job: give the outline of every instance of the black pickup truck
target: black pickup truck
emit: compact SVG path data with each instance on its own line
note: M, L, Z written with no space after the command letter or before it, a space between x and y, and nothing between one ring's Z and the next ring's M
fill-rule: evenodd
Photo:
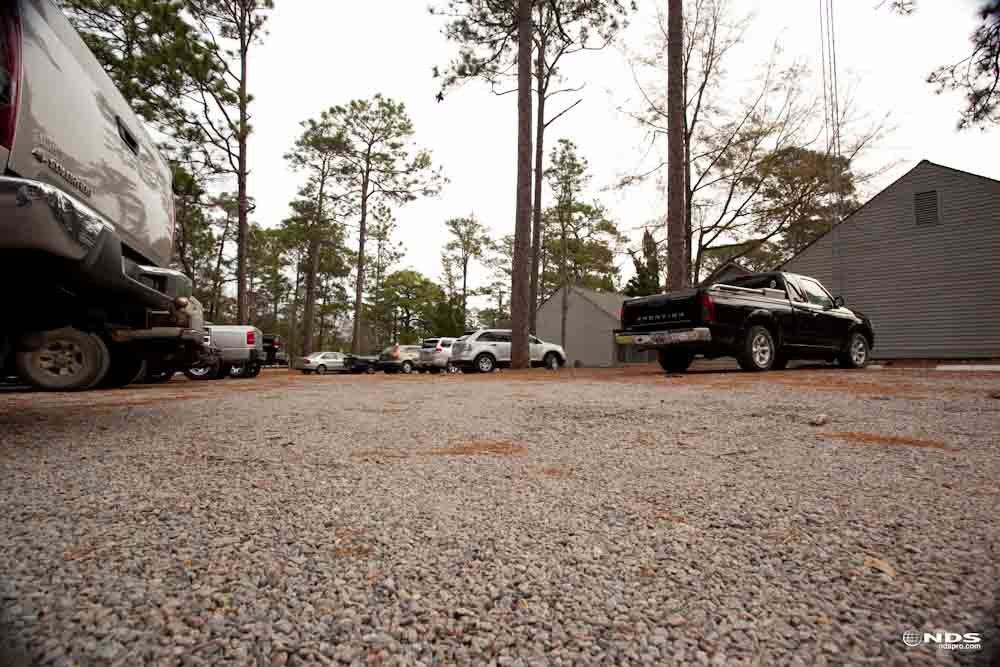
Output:
M622 304L621 329L614 332L617 344L657 350L660 365L668 372L684 372L697 354L712 358L734 355L744 370L759 371L783 368L792 359L816 359L837 360L846 368L860 368L867 365L875 334L867 317L845 307L842 297L834 297L815 279L785 272L769 272L749 275L720 284L627 300Z

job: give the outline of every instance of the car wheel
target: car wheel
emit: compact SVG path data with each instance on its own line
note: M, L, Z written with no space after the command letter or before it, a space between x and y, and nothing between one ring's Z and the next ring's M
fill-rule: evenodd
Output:
M548 352L543 359L543 363L544 367L550 370L558 370L560 366L560 360L559 355L554 352Z
M228 375L233 378L243 378L246 374L246 365L234 365L230 367Z
M693 355L689 353L672 350L660 349L657 354L659 363L662 369L668 373L683 373L688 369L693 360Z
M870 351L867 339L862 333L855 331L849 336L847 345L839 357L840 364L846 368L858 369L866 367L869 361Z
M155 369L148 369L145 376L142 381L147 384L156 384L165 383L172 379L177 372L173 370Z
M99 337L71 327L41 332L41 345L35 350L28 352L17 352L15 356L15 367L20 377L38 388L49 391L74 391L88 389L104 379L110 366L110 355L105 344Z
M495 359L490 354L482 353L475 358L475 366L477 371L481 373L489 373L495 370L496 366Z
M319 375L325 375L327 370L325 366L326 365L321 365L317 367L316 372Z
M376 370L374 366L369 365L364 370L365 374L375 374Z
M404 361L401 366L402 373L406 374L410 374L413 372L414 368L412 363L408 361Z
M262 368L262 364L256 363L258 364L251 364L246 367L245 373L245 377L250 378L255 378L259 376L261 372Z
M107 388L121 388L141 381L147 374L147 362L135 354L133 350L122 346L114 346L110 348L110 364L108 372L99 386Z
M752 325L747 333L741 353L738 358L739 364L743 370L758 372L769 370L773 366L776 356L776 346L771 332L765 327L761 325Z
M457 366L449 362L449 363L446 370L448 374L453 374L461 372L461 369Z
M184 375L189 379L195 381L202 381L217 378L221 370L221 364L217 362L210 364L197 366L184 370Z

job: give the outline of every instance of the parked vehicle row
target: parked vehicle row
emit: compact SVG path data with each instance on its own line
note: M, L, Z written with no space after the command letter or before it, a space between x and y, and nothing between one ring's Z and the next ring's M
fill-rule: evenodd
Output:
M423 340L420 345L392 345L384 349L376 356L367 357L336 352L319 352L295 360L293 368L307 374L322 374L334 372L373 372L380 370L390 374L400 373L407 374L413 373L472 372L488 373L502 367L509 367L511 362L511 331L504 329L482 329L469 332L460 338L436 337ZM533 335L530 339L531 366L559 369L567 360L562 346L544 342Z
M843 298L833 296L817 279L785 272L767 272L747 275L721 284L632 299L622 303L621 330L615 331L616 343L657 351L660 365L668 372L684 372L697 354L710 358L734 356L745 371L762 371L784 368L790 360L807 359L837 360L845 368L861 368L867 365L875 339L871 321L859 312L846 308Z

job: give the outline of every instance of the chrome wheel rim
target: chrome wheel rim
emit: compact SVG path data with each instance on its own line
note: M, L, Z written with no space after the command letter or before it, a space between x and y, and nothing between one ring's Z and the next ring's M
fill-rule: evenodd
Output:
M413 371L412 365L411 365L407 362L405 362L402 366L402 372L405 374L409 374Z
M860 366L864 364L866 360L867 354L866 344L863 338L859 336L855 336L852 342L851 349L851 357L855 365Z
M50 343L37 353L37 364L39 368L57 377L71 377L80 373L84 366L83 359L84 354L82 348L76 343L72 341L58 340Z
M210 367L195 367L188 370L191 374L199 377L207 375L211 371Z
M479 370L482 372L489 372L492 368L492 363L489 358L484 356L485 357L481 357L478 363Z
M771 341L767 335L763 333L759 333L753 337L752 346L752 354L755 364L761 368L766 368L772 359L773 353Z

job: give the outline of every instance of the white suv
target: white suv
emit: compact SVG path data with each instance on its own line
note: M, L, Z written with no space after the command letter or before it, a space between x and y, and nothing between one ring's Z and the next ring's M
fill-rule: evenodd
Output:
M452 347L450 360L452 364L465 372L475 371L485 373L492 372L495 368L509 366L511 361L511 331L503 329L482 329L468 334L456 340ZM530 356L532 366L543 366L555 370L565 363L565 352L561 346L544 342L534 336L530 336Z

